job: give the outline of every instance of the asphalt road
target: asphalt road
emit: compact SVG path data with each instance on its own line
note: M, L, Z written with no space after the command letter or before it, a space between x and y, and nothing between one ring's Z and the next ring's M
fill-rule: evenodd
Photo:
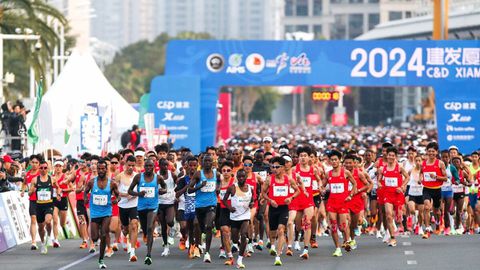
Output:
M417 236L404 236L398 237L398 246L393 248L370 236L363 236L358 239L358 249L349 253L343 252L343 257L337 258L332 257L333 245L331 238L327 237L319 238L319 249L310 249L310 259L305 261L299 258L297 253L292 257L282 256L283 266L277 268L292 269L300 266L302 270L313 269L366 269L370 270L399 269L450 269L478 269L478 257L480 253L480 235L466 235L462 236L434 236L426 241ZM86 250L78 249L79 240L66 240L61 243L62 247L58 249L49 248L48 255L43 255L38 251L31 251L28 244L19 246L0 254L0 269L6 270L41 269L97 269L98 254L88 254ZM235 266L223 266L224 259L218 259L218 253L219 239L214 239L211 255L213 260L212 264L205 264L201 259L189 260L186 252L180 251L177 247L171 248L171 255L166 258L160 256L162 250L161 239L157 239L153 248L153 264L149 266L144 265L143 261L146 251L144 244L136 253L140 260L134 263L128 262L128 255L122 250L116 253L110 258L106 258L105 262L109 269L232 269ZM245 258L244 263L247 269L272 269L274 258L265 251L255 253L251 258Z

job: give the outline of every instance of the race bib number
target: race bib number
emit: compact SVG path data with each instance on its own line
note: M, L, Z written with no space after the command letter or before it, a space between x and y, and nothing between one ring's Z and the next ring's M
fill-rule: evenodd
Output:
M344 193L344 184L342 183L331 183L330 185L330 189L331 193L336 194Z
M37 196L39 201L50 201L52 198L52 194L50 190L46 189L47 190L41 190L37 191Z
M424 180L427 182L431 182L436 181L436 173L432 172L425 172L424 175ZM434 177L431 176L434 175Z
M421 196L423 192L423 187L418 185L410 185L409 191L409 195L416 196Z
M226 190L220 190L219 194L220 198L220 200L224 200L223 199L226 193Z
M93 194L93 204L101 206L103 206L107 205L108 201L108 197L107 195L103 195Z
M318 182L317 181L313 181L312 184L312 189L316 191L319 190Z
M267 172L265 171L261 171L259 173L258 171L258 175L263 179L261 180L265 181L267 177Z
M273 189L273 196L276 197L284 197L288 196L288 190L287 186L275 186Z
M155 196L155 188L153 187L140 187L140 192L145 191L145 196L143 197L148 198L154 198Z
M398 178L394 177L385 177L385 186L390 187L398 187Z
M214 192L216 188L216 183L214 182L209 182L207 181L206 185L200 189L203 192Z
M306 187L306 188L311 186L311 182L312 182L310 177L300 177L302 182L303 182L304 187Z
M464 192L464 188L463 185L452 185L454 193L462 193Z
M175 194L173 190L168 190L167 193L166 193L162 195L159 196L163 199L167 199L172 198L176 195Z

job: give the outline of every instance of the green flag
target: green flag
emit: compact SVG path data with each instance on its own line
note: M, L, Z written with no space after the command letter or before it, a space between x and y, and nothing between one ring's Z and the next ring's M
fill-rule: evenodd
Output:
M38 142L39 138L38 133L38 116L42 99L43 95L43 82L41 81L38 83L37 92L35 105L34 112L31 124L27 132L28 141L33 144L39 143Z

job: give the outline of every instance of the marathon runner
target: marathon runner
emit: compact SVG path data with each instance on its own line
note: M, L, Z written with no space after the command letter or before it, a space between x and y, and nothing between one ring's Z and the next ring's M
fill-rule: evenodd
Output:
M115 195L118 199L119 195L118 187L115 181L112 181L111 178L107 177L107 163L101 159L93 166L97 166L97 170L98 176L89 180L85 187L84 196L84 202L89 201L91 222L90 227L90 235L93 242L96 242L100 237L100 251L98 264L100 269L106 269L107 267L104 261L104 257L107 244L106 239L110 229L110 221L112 214L112 205L111 196ZM88 194L90 194L90 199L88 199Z
M161 231L163 242L164 250L161 256L168 256L170 253L169 245L170 246L174 244L175 229L174 230L175 207L174 209L175 200L175 191L174 191L177 180L177 176L168 169L169 163L166 159L160 159L159 162L160 170L159 174L164 180L166 184L166 193L159 196L159 203L157 215L157 219L161 226Z
M66 225L68 206L68 194L74 190L74 186L67 175L63 173L64 167L64 162L61 160L55 160L54 163L54 174L52 177L54 181L58 184L59 188L58 192L60 193L61 199L57 201L54 195L53 229L53 235L54 233L53 246L55 248L59 248L60 244L58 240L58 227L60 226L66 239L69 237L68 229Z
M407 224L411 224L408 229L418 235L423 235L424 215L423 187L422 183L423 177L422 168L422 164L423 160L421 156L416 156L414 166L409 173L409 178L408 201L408 211ZM418 210L418 216L416 215Z
M38 229L42 245L41 246L41 253L46 255L48 251L47 247L52 230L52 222L54 203L53 197L58 187L57 183L48 174L48 163L43 160L39 162L40 174L31 180L30 184L29 195L35 194L36 202L36 209L35 211L38 224ZM60 200L60 195L57 191L58 196L56 198Z
M227 191L230 186L234 185L235 181L235 178L232 172L233 170L233 163L227 161L221 164L219 168L222 175L222 179L220 184L219 197L221 198L219 207L220 207L218 216L216 219L216 225L220 227L221 233L221 242L222 246L221 248L219 258L228 258L224 264L227 265L233 265L234 263L232 251L231 246L231 241L232 239L234 244L238 243L238 238L233 239L231 235L231 229L230 212L228 207L231 203L229 199L223 200Z
M138 202L137 209L143 235L143 239L147 246L147 253L144 262L147 265L151 265L153 261L152 260L151 254L153 243L153 235L155 218L158 207L158 198L160 194L166 193L166 184L161 176L154 173L154 162L148 158L144 163L144 170L145 172L135 175L128 190L128 194L132 196L138 197Z
M127 240L126 247L129 257L129 262L137 262L137 257L134 250L137 248L138 227L138 211L137 213L138 198L128 194L128 190L136 174L134 173L135 163L135 159L133 156L129 156L126 161L125 170L117 175L116 179L118 179L120 196L120 201L118 202L121 224L124 237Z
M270 234L270 244L271 242L270 254L275 257L274 266L281 266L282 264L280 257L285 241L285 229L288 221L289 213L288 205L298 196L300 192L296 184L296 181L289 176L285 174L285 159L282 157L275 157L270 160L271 167L270 167L272 175L264 183L262 189L262 196L270 204L268 215ZM289 191L291 187L295 191L292 196ZM275 249L275 238L278 246Z
M214 226L215 217L216 213L217 197L218 190L220 186L220 175L215 168L213 170L213 158L209 155L204 155L202 162L202 169L196 172L191 181L188 190L189 193L195 193L195 211L200 226L201 232L206 234L206 245L204 257L204 262L211 263L210 249L212 238L212 230ZM198 248L201 244L201 239L196 238L196 245Z
M223 204L227 207L230 213L229 217L232 231L232 240L238 240L240 237L240 245L237 263L237 268L241 269L245 268L243 261L243 257L246 251L248 232L249 223L251 219L251 210L254 205L254 188L247 184L246 183L247 173L243 168L237 171L236 177L237 183L230 185L222 199Z
M31 248L31 250L37 250L38 248L36 244L37 230L36 200L37 200L36 193L30 193L29 196L29 213L31 221L30 224ZM31 166L30 170L26 173L25 178L23 185L21 196L24 196L24 192L29 191L31 187L32 180L40 175L39 165L41 160L42 160L41 156L33 154L29 158L29 162Z

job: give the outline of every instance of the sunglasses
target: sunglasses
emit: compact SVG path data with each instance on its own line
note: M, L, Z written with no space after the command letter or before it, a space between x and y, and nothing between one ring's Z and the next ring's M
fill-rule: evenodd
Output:
M111 162L111 164L118 164L120 162Z
M44 170L48 169L48 167L44 166L40 167L39 168L39 169Z
M271 165L270 167L273 169L278 169L282 167L282 165Z
M225 169L221 171L225 173L229 173L233 170L229 169Z
M244 167L253 167L253 164L251 163L244 163L244 165L243 163Z

